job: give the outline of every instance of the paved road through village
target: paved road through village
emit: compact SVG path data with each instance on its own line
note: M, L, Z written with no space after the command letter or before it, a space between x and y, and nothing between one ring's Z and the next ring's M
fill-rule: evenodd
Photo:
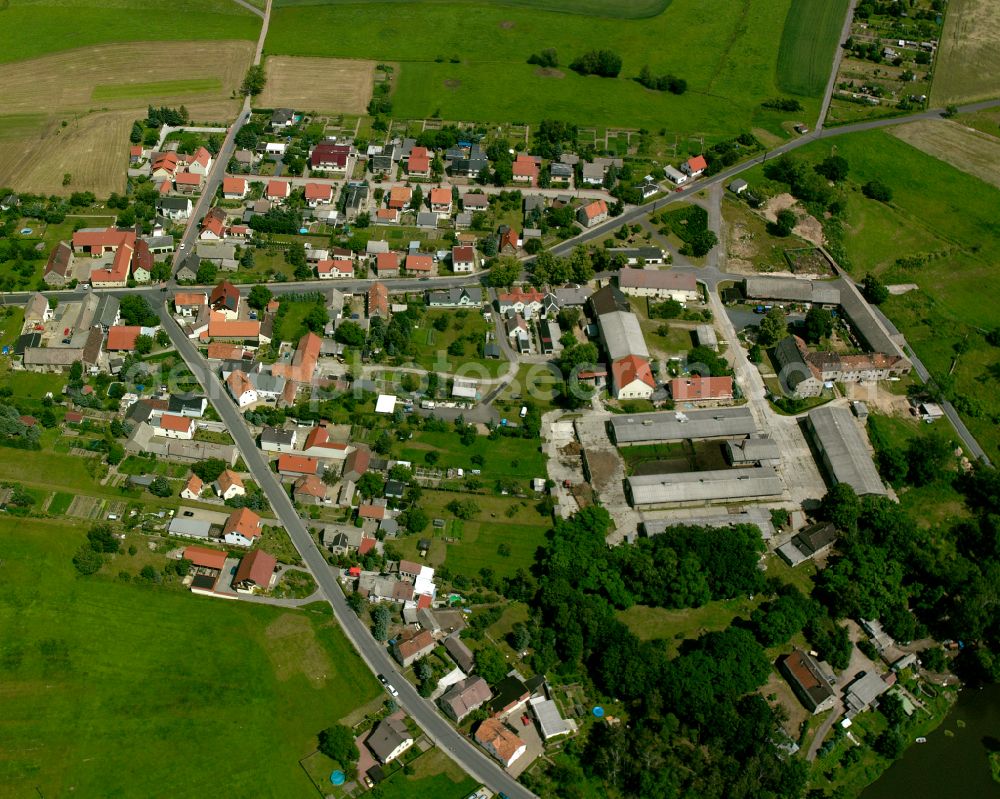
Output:
M217 375L210 369L197 350L169 314L165 303L156 303L162 324L188 367L203 386L210 401L229 430L247 466L269 501L275 515L281 522L332 608L335 616L351 643L374 673L393 675L392 682L399 692L398 703L417 723L426 734L467 772L494 791L506 793L512 799L529 799L534 796L453 728L437 711L432 702L419 696L414 687L398 673L384 646L374 639L356 614L350 609L326 559L295 510L287 494L271 469L235 404L230 399Z

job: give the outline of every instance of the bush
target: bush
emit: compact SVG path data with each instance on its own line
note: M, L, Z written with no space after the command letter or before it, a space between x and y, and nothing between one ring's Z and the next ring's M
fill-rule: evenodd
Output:
M871 199L886 203L891 202L893 195L891 188L883 182L876 179L864 184L862 190L865 196Z
M88 545L84 544L78 549L73 558L73 563L79 573L83 575L90 575L95 573L100 569L103 564L103 557L101 553L96 551Z
M622 58L611 50L592 50L580 56L570 64L570 68L582 75L597 75L603 77L617 77L620 72L622 64Z

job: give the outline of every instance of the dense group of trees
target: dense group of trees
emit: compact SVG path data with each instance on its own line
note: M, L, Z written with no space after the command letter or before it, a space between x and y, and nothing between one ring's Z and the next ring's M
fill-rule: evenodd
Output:
M636 81L646 88L659 91L668 91L679 96L687 90L687 81L672 74L654 75L648 65L644 65L636 79Z
M25 424L20 418L21 412L13 405L5 403L0 403L0 445L10 447L22 449L36 449L40 447L39 441L41 432L37 426Z
M662 226L660 235L668 235L672 232L684 242L681 253L698 257L705 255L718 243L716 234L708 228L708 215L706 210L700 206L691 205L684 208L672 211L665 211L660 215L659 220Z
M617 77L621 70L622 60L618 54L609 50L599 49L586 52L571 62L570 68L582 75L596 75L602 77Z

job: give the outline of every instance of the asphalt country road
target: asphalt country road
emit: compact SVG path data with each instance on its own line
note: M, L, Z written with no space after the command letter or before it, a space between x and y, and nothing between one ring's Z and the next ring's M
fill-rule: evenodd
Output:
M373 673L389 675L400 695L395 700L416 722L428 737L451 757L468 773L495 792L503 792L513 799L529 799L534 796L453 728L437 711L432 702L421 697L410 683L399 674L385 647L375 640L356 614L350 609L329 565L295 510L286 492L271 469L234 402L230 399L217 375L213 372L168 312L165 303L157 302L156 307L162 324L188 367L204 388L206 395L229 430L249 470L257 481L306 565L315 577L320 590L332 607L334 615L349 640Z

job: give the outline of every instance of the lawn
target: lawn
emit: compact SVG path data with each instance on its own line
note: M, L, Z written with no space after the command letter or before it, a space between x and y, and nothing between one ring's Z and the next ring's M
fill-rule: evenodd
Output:
M379 799L409 799L416 796L435 797L461 797L469 795L479 787L479 783L465 773L438 748L433 748L410 762L413 772L409 777L400 769L387 780L379 785Z
M552 409L563 378L554 367L548 364L535 364L521 363L514 378L503 390L494 404L498 411L512 419L518 413L524 399L530 399L543 413Z
M618 617L640 640L666 640L671 655L676 653L681 640L696 638L706 632L726 629L736 617L747 619L752 611L759 605L764 597L760 596L752 600L745 598L709 602L700 608L675 610L641 605L635 605L624 611L618 611Z
M377 697L379 687L328 615L246 603L216 601L171 588L76 576L70 558L84 537L81 529L53 522L15 525L0 519L0 558L4 562L5 588L0 604L5 755L0 764L0 781L7 795L84 796L196 796L208 785L224 786L225 794L264 796L305 795L313 789L297 762L315 748L315 732L349 714L356 705Z
M849 4L849 0L797 0L790 8L786 18L778 53L777 70L777 84L784 91L790 94L811 97L821 96L825 89L831 72L831 67Z
M546 473L544 456L540 449L539 440L513 437L504 437L493 442L486 436L478 436L470 446L463 446L456 431L438 432L421 430L414 432L413 437L402 444L396 455L398 459L412 461L417 467L426 465L426 454L431 451L438 452L438 460L433 466L438 469L463 468L467 473L472 469L478 468L482 470L481 479L485 484L500 479L518 480L523 486L534 477L545 477ZM471 459L478 454L483 458L483 463L477 466Z
M403 118L429 117L437 111L443 119L536 122L543 118L560 118L586 125L616 125L687 132L722 133L755 127L760 101L780 93L776 83L781 24L795 3L785 0L721 4L708 16L699 0L643 0L629 4L549 0L544 4L521 2L387 4L381 2L308 4L280 3L273 11L266 44L267 54L360 58L400 63L393 115ZM526 63L529 56L546 48L556 48L563 66L591 48L608 48L622 55L623 67L618 79L582 78L565 67L548 74ZM647 62L656 74L672 73L687 80L690 90L682 96L646 90L632 80ZM664 47L679 31L684 31L684 47ZM831 48L816 61L832 56Z
M24 321L24 309L19 306L6 306L0 316L0 346L13 346L16 342L21 332Z
M64 516L69 509L74 499L73 494L62 492L58 492L53 497L47 509L48 513L54 516Z
M321 307L325 312L325 304L322 300L314 301L291 301L282 297L281 306L283 310L280 314L275 327L276 341L281 341L297 343L300 338L308 332L304 320L308 313L315 307Z
M446 373L455 373L474 379L496 376L507 369L507 361L500 359L486 359L478 356L478 346L485 341L487 325L481 314L473 310L436 310L427 312L421 320L419 328L414 330L411 337L410 355L403 362L412 362L420 368ZM448 348L454 346L456 341L460 341L465 353L461 355L451 355ZM443 332L434 327L434 321L442 318L448 321L448 326Z
M260 30L260 19L230 0L118 0L110 4L104 0L7 0L0 4L0 62L9 62L38 57L50 53L113 42L148 41L155 38L159 41L256 39ZM162 25L163 18L183 19L183 25Z
M520 568L528 568L534 563L536 550L544 544L546 532L552 527L550 518L539 513L532 499L520 500L505 496L472 494L424 489L419 505L431 519L440 518L446 521L445 529L429 527L419 536L408 536L393 543L405 557L419 560L416 548L419 537L431 538L432 544L426 561L433 566L447 565L452 574L477 575L482 567L490 567L498 577L511 575ZM472 500L478 507L478 511L470 520L457 520L445 507L453 500ZM506 545L506 555L500 554L501 543Z
M205 78L201 79L174 80L140 83L100 84L93 89L92 100L104 100L142 98L170 95L198 93L222 88L222 82L216 78Z

